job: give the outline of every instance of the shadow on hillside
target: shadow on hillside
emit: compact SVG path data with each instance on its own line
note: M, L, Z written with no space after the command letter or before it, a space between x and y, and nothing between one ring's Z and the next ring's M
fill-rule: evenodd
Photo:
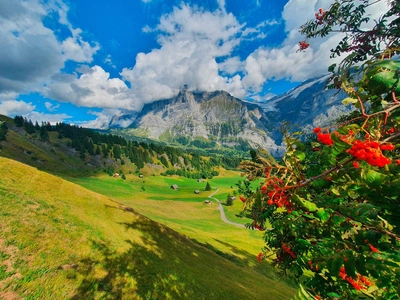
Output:
M140 236L140 240L126 240L127 246L124 251L118 251L112 242L92 241L92 253L89 257L78 262L76 270L76 277L83 278L80 285L72 299L162 299L255 299L256 295L269 291L270 280L277 277L268 263L262 265L255 262L255 256L226 242L215 239L218 243L230 249L235 255L226 253L207 243L201 243L191 239L169 228L140 215L136 215L135 221L130 222L118 223L135 237ZM266 279L266 285L260 285L250 292L246 285L251 285L260 279L256 274L243 278L241 267L247 267L255 264L254 270L270 279ZM109 207L126 211L124 206L118 207Z
M121 253L114 250L109 243L99 242L92 242L94 253L93 257L98 257L98 259L89 258L80 261L77 271L84 279L72 299L114 299L131 298L136 299L136 297L144 299L181 299L189 297L194 292L186 289L185 284L190 280L194 282L196 278L183 277L181 264L178 253L186 250L174 249L178 244L173 240L177 237L172 237L170 232L166 232L154 222L141 218L137 222L121 224L128 229L140 230L144 235L141 244L126 240L129 246L127 251ZM178 245L182 248L182 242Z
M142 236L141 243L126 241L130 247L124 252L117 252L110 243L92 241L93 253L92 257L80 261L76 272L84 278L72 299L116 299L129 298L134 299L138 298L145 299L225 299L238 279L226 270L226 264L222 261L219 267L218 257L194 243L188 238L172 230L141 216L137 221L129 223L119 223L127 229L140 232ZM235 291L236 295L231 299L249 299L244 283L242 287L236 287ZM226 281L222 286L219 281L222 277Z
M196 240L193 241L206 248L214 252L218 255L224 258L241 267L250 267L252 266L254 270L261 274L262 274L271 279L286 280L276 272L275 268L268 262L264 261L260 263L257 260L256 255L251 254L244 250L225 242L218 239L213 239L217 242L226 247L230 249L232 253L235 253L235 255L228 253L222 251L216 248L212 245L208 243L202 243Z

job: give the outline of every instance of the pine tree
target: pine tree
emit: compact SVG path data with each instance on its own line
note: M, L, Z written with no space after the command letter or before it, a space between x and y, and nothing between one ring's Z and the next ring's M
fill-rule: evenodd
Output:
M49 139L49 135L47 130L45 126L42 125L40 128L40 139L43 141L48 141Z
M7 126L5 122L2 122L0 126L0 141L2 141L6 140L6 135L8 130Z
M211 187L208 181L205 188L205 191L211 191Z
M80 158L83 160L85 160L85 150L83 145L81 145L79 149L80 154Z
M14 122L17 127L22 127L24 124L24 118L21 116L15 116L14 118Z
M226 200L226 205L228 206L232 206L233 204L233 200L231 195L229 193Z

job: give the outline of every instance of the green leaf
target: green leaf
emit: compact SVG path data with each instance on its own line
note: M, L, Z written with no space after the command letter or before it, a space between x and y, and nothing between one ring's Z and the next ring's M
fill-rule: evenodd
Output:
M345 105L346 107L346 105L358 103L358 99L356 99L348 97L349 98L344 98L346 99L342 100L343 105Z
M344 264L346 272L348 275L354 278L356 277L356 268L354 259L353 254L351 250L346 250L348 251L345 251L346 260L344 260Z
M336 188L331 188L331 192L336 195L339 196L340 196L340 193L338 189Z
M319 209L316 214L320 220L324 222L325 221L329 219L330 218L330 214L324 209Z
M340 296L336 293L331 292L326 294L329 296L335 298L340 298Z
M340 216L334 215L336 216L332 216L334 217L332 218L335 225L336 225L340 224L346 220L346 218L342 216Z
M308 246L312 243L310 241L299 238L297 240L298 244L299 244L303 246Z
M396 91L400 90L400 86L395 76L395 72L390 70L382 70L382 71L371 77L368 83L368 87L373 93L380 94L387 93L391 89L394 87L394 90ZM395 88L394 86L396 84Z
M316 148L321 147L321 144L317 142L311 142L311 146L312 148Z
M366 264L365 259L363 255L361 255L356 258L355 259L355 267L358 273L360 273L362 275L366 276L368 275L367 272L365 265Z
M340 268L342 267L343 263L343 258L341 257L337 257L333 260L332 265L330 270L329 270L333 277L334 276L338 276L339 274Z
M380 187L386 175L383 174L374 170L370 169L365 175L364 178L367 184L372 187Z
M293 200L303 207L308 211L312 212L317 210L317 206L316 204L305 199L297 195L295 195L292 197L292 201Z
M306 156L304 152L296 150L294 153L294 154L300 161L304 160Z
M400 179L395 179L397 180L393 180L390 184L385 185L385 193L390 196L396 196L400 195Z
M348 196L353 199L357 199L360 195L354 190L349 190L348 192Z

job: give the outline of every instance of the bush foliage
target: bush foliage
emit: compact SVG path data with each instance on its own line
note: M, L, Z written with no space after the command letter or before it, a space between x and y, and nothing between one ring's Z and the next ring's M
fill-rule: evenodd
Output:
M398 1L386 1L387 10L372 26L366 11L381 1L359 1L337 0L326 10L320 9L312 20L303 25L301 31L307 38L299 44L300 51L306 51L314 37L323 37L335 31L344 32L344 38L332 52L332 56L345 56L340 64L331 66L331 87L342 88L349 96L342 103L355 106L356 111L333 127L313 129L315 136L302 143L297 132L293 133L285 126L285 139L287 150L280 164L259 156L257 160L242 163L250 179L262 173L266 177L258 192L250 193L244 186L240 191L245 201L245 208L251 215L254 221L249 227L265 230L265 251L256 257L261 260L272 251L276 256L275 261L282 273L293 278L300 284L299 295L300 299L400 299L400 214L399 210L400 186L400 80L399 41L400 5ZM266 224L271 224L272 228L266 228Z

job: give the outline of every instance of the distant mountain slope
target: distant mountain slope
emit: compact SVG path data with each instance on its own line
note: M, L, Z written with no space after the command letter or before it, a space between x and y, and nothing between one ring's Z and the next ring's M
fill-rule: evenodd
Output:
M0 140L0 156L7 157L55 174L73 176L83 176L106 171L110 176L117 172L122 174L126 173L158 174L168 172L168 176L175 174L182 176L198 178L203 177L211 177L216 175L215 167L236 168L242 160L242 156L232 153L228 156L216 153L205 158L198 153L193 153L180 149L159 144L133 141L128 141L121 136L101 133L85 128L59 123L53 126L48 123L41 126L39 124L35 125L29 120L25 120L18 115L13 119L0 115L0 126L5 123L8 128L5 135Z
M5 299L220 299L259 299L261 294L263 299L288 299L294 291L282 283L271 280L247 267L240 267L182 235L102 196L59 178L12 160L0 157L0 274L0 298Z
M250 147L256 148L261 147L269 150L274 156L283 150L271 139L269 131L271 124L259 106L245 102L232 96L225 91L207 92L191 92L183 89L176 97L158 101L145 105L140 113L132 116L135 121L123 132L168 142L178 142L183 145L198 145L206 147L221 145L239 149L246 150Z
M0 141L0 156L7 157L38 168L42 170L50 171L53 173L59 173L72 175L77 174L83 175L91 172L106 165L116 167L115 162L110 159L104 159L99 156L87 156L86 162L79 158L79 151L71 147L71 140L67 138L58 138L58 132L48 132L50 138L45 141L41 140L38 131L31 134L27 133L24 127L19 127L15 125L13 119L0 115L0 120L4 120L7 124L8 129L5 141Z
M272 123L278 124L283 121L287 121L291 124L298 127L302 132L311 132L313 127L329 125L340 116L349 112L351 107L345 107L341 101L348 96L344 92L333 89L329 90L325 88L328 79L331 75L326 75L311 79L304 82L297 87L283 94L273 98L264 103L259 104L264 110L266 115ZM281 135L275 129L273 137L279 144Z

